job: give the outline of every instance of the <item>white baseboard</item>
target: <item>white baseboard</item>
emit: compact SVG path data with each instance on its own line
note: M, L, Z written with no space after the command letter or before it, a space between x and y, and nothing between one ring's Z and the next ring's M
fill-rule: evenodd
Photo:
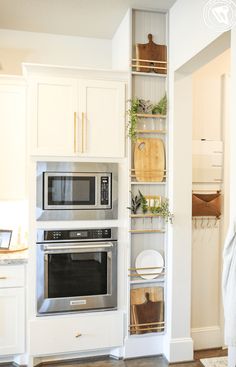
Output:
M192 338L181 338L169 339L167 335L165 337L164 344L164 348L163 352L165 356L169 363L192 361L193 359L193 342Z
M153 334L147 335L148 334L144 335L139 335L129 336L125 341L124 352L124 356L122 356L126 359L129 358L133 358L145 356L150 356L163 354L163 335L151 335Z
M223 345L223 341L221 329L219 326L209 326L211 327L194 328L191 330L192 338L194 342L194 350L197 350L215 348L222 347Z

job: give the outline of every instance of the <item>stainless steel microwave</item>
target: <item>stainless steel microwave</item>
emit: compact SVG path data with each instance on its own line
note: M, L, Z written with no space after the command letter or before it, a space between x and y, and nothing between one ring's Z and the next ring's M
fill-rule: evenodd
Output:
M60 162L39 162L37 168L37 211L36 216L38 220L72 220L117 219L117 185L118 181L117 168L117 164L108 163Z

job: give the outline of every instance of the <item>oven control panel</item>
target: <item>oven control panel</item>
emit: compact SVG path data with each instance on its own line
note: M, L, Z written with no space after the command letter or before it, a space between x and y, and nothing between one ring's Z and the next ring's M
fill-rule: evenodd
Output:
M44 233L43 240L46 241L80 241L104 239L111 239L112 237L111 229L109 228L103 228L101 229L89 229L67 230L45 230Z

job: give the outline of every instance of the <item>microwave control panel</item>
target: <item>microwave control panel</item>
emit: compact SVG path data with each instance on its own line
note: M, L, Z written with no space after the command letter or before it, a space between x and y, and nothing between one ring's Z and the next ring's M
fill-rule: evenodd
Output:
M109 177L107 176L102 176L101 179L101 205L109 205Z

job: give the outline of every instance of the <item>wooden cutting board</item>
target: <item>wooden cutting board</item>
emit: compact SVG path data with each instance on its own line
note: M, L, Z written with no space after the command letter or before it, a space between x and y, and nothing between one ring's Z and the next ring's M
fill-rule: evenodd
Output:
M154 61L162 61L166 62L167 60L167 49L166 45L163 45L155 44L152 39L152 34L148 34L148 38L149 42L146 44L136 44L136 56L138 60L149 60L148 62L142 61L138 61L138 65L142 66L141 67L137 66L136 70L140 72L155 72L161 74L167 74L166 63L158 63ZM150 62L153 61L155 62Z
M159 317L162 322L164 318L163 295L163 288L161 287L146 287L144 288L139 288L131 289L130 296L130 323L133 325L139 324L139 322L137 318L137 305L142 305L146 303L147 301L146 297L146 293L150 294L149 295L149 300L153 302L153 303L161 301L161 307ZM137 334L141 333L140 327L138 326L133 326L131 329L131 334Z
M163 287L145 287L143 288L137 288L131 289L131 291L130 295L131 299L130 298L131 305L138 304L143 304L146 300L145 294L149 292L149 296L150 300L154 302L159 301L163 301Z
M136 333L143 333L161 331L163 330L163 326L162 322L164 321L164 305L163 301L150 301L149 297L149 293L146 293L146 300L143 304L133 305L134 328L133 328Z
M162 182L164 178L165 160L165 153L164 144L162 140L158 138L138 138L135 144L134 151L134 167L136 179L137 181L150 182Z

